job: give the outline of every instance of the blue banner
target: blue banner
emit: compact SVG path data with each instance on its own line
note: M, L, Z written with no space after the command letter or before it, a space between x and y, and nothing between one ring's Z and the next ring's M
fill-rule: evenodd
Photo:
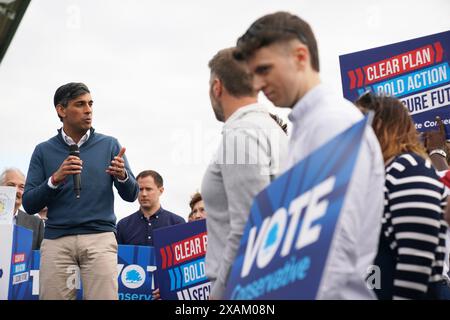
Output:
M449 66L450 58L450 31L366 50L339 56L344 97L353 102L365 91L371 91L377 94L390 95L399 98L411 114L418 131L422 132L439 129L435 120L437 115L441 118L446 128L447 139L450 139L450 70Z
M157 268L157 277L162 300L208 300L210 289L210 283L205 274L205 263L204 259L206 252L207 240L205 220L200 220L184 224L180 224L164 228L154 230L154 240Z
M152 292L155 286L154 279L154 274L156 270L155 256L153 247L143 246L138 246L118 245L118 278L119 290L118 292L119 300L152 300ZM40 251L36 250L32 253L32 257L29 261L30 267L30 278L28 282L24 283L22 294L15 299L26 300L39 300L39 278L40 256ZM82 300L82 285L78 266L72 266L67 269L68 275L68 284L77 290L77 299Z
M119 245L118 252L119 296L119 300L152 300L152 292L155 287L155 273L156 269L155 256L155 252L153 247L141 246Z
M236 259L232 267L225 294L226 299L250 300L265 299L269 300L288 299L315 299L326 263L335 228L360 147L360 142L366 126L365 118L319 148L271 183L268 187L257 195L252 205L249 218L240 245Z
M12 254L11 260L10 285L8 295L8 300L22 300L27 294L28 285L30 277L30 270L32 259L32 231L23 227L15 225L13 231Z

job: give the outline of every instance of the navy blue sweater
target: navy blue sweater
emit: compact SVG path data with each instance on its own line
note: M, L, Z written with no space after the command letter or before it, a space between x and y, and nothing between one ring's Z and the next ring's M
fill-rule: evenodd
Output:
M64 160L69 154L69 146L64 142L59 129L57 135L47 141L37 145L31 157L23 199L23 206L27 212L38 212L47 205L48 209L48 219L46 223L44 238L49 239L54 239L68 235L85 234L115 231L116 217L114 211L114 197L112 187L114 185L122 199L131 202L135 201L138 195L139 188L125 156L124 157L128 178L126 182L122 183L105 172L111 161L120 152L121 146L115 138L94 132L92 128L90 137L80 148L80 157L83 162L83 167L81 175L81 190L80 199L76 199L73 189L73 181L72 176L68 176L63 183L59 185L57 189L53 189L48 186L48 180L51 175L56 172Z

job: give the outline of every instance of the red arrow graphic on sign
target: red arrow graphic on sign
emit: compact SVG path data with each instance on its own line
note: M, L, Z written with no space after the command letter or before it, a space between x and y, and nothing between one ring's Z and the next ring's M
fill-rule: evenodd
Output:
M161 247L160 252L162 259L162 269L165 269L166 267L167 262L167 258L164 248L162 248Z
M170 246L166 246L166 249L168 257L168 267L172 266L172 259L173 257L172 252Z
M357 87L361 87L363 84L364 76L361 68L357 68L359 69L356 69L356 73L358 80Z
M356 78L355 74L353 70L349 70L351 71L348 71L348 75L350 79L350 88L351 90L355 88L356 82Z
M441 42L435 42L434 45L436 52L436 62L440 62L442 60L443 54L443 49L440 43Z

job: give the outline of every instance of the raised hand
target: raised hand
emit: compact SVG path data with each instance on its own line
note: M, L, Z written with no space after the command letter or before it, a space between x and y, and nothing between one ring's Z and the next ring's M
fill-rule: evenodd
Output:
M123 158L124 152L125 154L126 148L124 147L123 146L118 155L114 157L114 158L111 162L111 164L106 171L106 173L107 173L121 180L125 180L127 176L125 168L125 162Z

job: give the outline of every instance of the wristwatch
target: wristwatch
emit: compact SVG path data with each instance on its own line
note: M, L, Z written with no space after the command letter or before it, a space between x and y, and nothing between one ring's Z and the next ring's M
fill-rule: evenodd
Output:
M432 150L429 154L431 156L435 154L438 154L444 157L445 158L447 157L447 153L444 150L440 149L436 149Z

